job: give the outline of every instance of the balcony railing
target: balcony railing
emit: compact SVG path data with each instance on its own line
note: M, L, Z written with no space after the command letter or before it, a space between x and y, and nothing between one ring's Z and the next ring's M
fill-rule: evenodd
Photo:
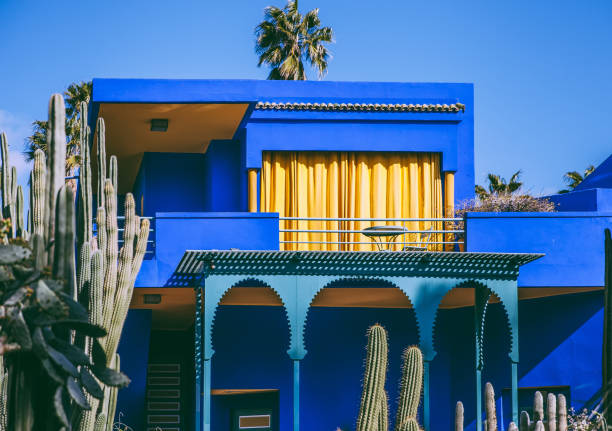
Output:
M138 216L142 219L150 219L150 230L149 237L147 243L147 249L145 253L145 258L151 258L155 253L155 217ZM118 243L119 249L123 246L124 240L124 234L125 216L117 216L118 234ZM93 225L93 231L94 235L97 235L97 224L94 218Z
M398 251L459 251L462 247L464 235L463 218L329 218L307 217L279 217L280 250L314 250L359 251L383 250Z

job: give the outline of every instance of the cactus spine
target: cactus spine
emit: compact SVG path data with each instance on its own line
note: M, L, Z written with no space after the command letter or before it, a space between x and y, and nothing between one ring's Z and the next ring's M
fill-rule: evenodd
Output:
M423 384L423 360L421 352L419 348L415 346L411 346L404 351L403 359L402 376L400 387L400 395L395 427L398 431L401 425L409 418L416 418L421 397L421 392Z
M387 335L385 329L379 325L373 325L368 332L368 343L367 348L366 363L360 409L357 424L357 431L369 431L377 429L378 425L381 421L378 416L381 414L381 399L383 396L386 376L388 348L387 341Z

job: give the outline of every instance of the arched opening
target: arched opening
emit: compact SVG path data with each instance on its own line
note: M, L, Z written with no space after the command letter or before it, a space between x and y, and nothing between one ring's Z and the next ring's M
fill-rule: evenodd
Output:
M232 428L241 417L264 415L269 415L272 429L289 429L291 422L292 385L292 364L287 354L290 337L289 325L285 308L278 294L270 287L258 280L248 279L237 284L227 291L217 307L212 332L212 342L215 353L212 359L212 376L211 380L212 404L212 430L227 430Z
M382 279L355 279L342 279L332 282L319 291L310 305L305 328L305 345L308 352L301 364L301 401L312 411L301 411L301 426L305 429L334 429L350 430L354 429L359 409L363 378L367 328L379 322L388 332L388 364L386 386L389 403L390 421L394 421L401 374L401 356L404 348L419 343L417 320L409 298L396 286Z
M466 430L476 430L476 388L475 367L476 363L475 300L476 288L490 293L486 286L473 282L467 282L456 286L445 295L441 301L436 316L434 328L434 344L437 354L431 365L431 386L432 406L442 406L441 410L432 415L431 429L451 428L454 418L454 406L457 401L464 403L464 424ZM509 329L509 322L504 306L496 295L491 293L485 311L482 350L484 365L482 372L482 389L484 398L484 384L491 381L495 389L498 421L506 427L511 420L511 369L509 356L511 345L511 335Z

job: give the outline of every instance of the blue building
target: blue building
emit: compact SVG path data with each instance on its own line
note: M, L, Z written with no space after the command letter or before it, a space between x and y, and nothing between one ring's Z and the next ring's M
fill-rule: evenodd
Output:
M603 230L612 225L610 158L575 192L555 197L560 213L469 213L464 220L454 218L454 205L474 195L474 117L472 84L429 84L265 81L94 79L90 125L100 116L106 121L107 153L117 155L120 168L119 193L134 193L140 215L152 218L153 231L149 252L140 272L120 348L123 368L133 383L119 394L118 410L134 429L201 430L265 429L276 430L353 430L358 412L366 329L380 322L389 333L389 369L386 382L393 416L403 348L418 343L424 354L426 373L421 420L426 429L451 429L455 401L464 401L468 428L480 430L482 384L491 380L498 392L498 409L503 425L516 418L535 390L563 392L577 408L597 398L601 383L602 291L604 283Z

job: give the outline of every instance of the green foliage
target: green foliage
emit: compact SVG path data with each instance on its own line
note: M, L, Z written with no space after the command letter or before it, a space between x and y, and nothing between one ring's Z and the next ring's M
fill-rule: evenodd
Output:
M322 27L318 14L319 10L315 8L303 15L298 12L297 0L290 0L283 9L272 6L265 8L264 19L255 29L256 39L256 52L259 56L258 67L264 64L272 68L267 79L276 80L307 80L304 64L305 62L317 70L320 78L324 77L331 56L325 44L333 42L333 30L329 27Z
M79 109L81 102L88 102L91 95L92 87L92 82L79 82L70 84L63 94L66 102L66 112L65 133L67 138L66 157L66 173L69 174L80 165L79 141L82 125L81 120L80 109ZM33 130L32 135L26 138L26 148L24 153L28 161L33 161L35 152L38 148L48 155L47 141L48 121L35 120L32 124Z
M475 193L481 200L491 195L511 195L520 190L523 184L520 180L521 170L519 170L512 175L509 181L498 175L490 173L487 175L488 183L487 189L480 185L475 185Z
M576 171L570 171L565 173L563 177L563 181L568 187L565 189L559 190L559 194L567 193L572 191L589 175L596 169L593 165L589 165L585 170L583 174Z

